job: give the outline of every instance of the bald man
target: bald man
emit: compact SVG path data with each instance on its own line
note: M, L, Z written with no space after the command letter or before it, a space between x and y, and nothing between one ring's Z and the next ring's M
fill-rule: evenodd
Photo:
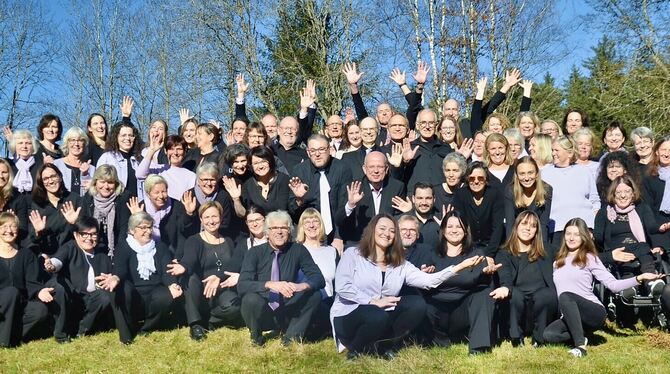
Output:
M343 137L343 121L339 115L332 115L326 120L325 129L325 135L330 139L330 144L336 151L339 150L342 143Z
M378 151L372 151L365 157L362 169L364 176L358 180L354 179L347 187L347 203L339 207L336 217L341 236L347 246L354 245L359 241L364 229L374 216L381 213L386 213L394 215L400 213L392 207L392 198L397 196L404 199L406 194L405 184L388 176L389 166L385 155Z
M281 119L278 129L279 142L271 146L275 154L285 166L288 172L292 173L294 168L308 158L306 151L300 147L298 139L299 129L299 125L298 120L294 117L288 116Z

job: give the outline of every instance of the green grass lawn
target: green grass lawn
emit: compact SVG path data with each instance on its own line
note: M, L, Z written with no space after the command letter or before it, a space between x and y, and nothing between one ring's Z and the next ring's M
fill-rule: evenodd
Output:
M155 333L147 337L139 337L132 346L120 345L117 332L103 333L77 340L65 345L59 345L53 340L34 341L18 348L0 350L0 373L27 372L124 372L143 373L166 372L180 373L211 372L306 372L310 373L349 372L395 372L414 373L433 372L504 373L526 372L621 373L670 373L670 334L653 329L636 332L631 330L602 331L597 333L595 345L589 345L588 356L578 360L567 355L567 347L552 346L535 349L529 346L514 349L507 341L487 356L468 357L466 345L460 344L447 348L424 349L416 347L404 349L391 361L368 357L352 362L347 361L344 354L337 354L332 340L306 344L295 344L288 348L281 346L278 339L272 339L262 349L251 346L247 329L235 330L223 328L209 333L208 339L200 343L190 340L187 328Z

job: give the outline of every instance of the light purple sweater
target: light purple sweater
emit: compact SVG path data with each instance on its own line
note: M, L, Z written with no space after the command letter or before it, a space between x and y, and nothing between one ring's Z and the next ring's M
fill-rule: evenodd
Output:
M556 288L558 297L565 292L570 292L575 294L600 305L602 304L595 295L593 291L593 282L594 278L601 282L603 285L613 292L616 292L639 285L634 277L626 279L618 280L606 269L598 257L588 254L586 267L582 268L572 264L575 254L569 253L565 260L565 264L560 268L556 269L556 263L554 262L553 278Z

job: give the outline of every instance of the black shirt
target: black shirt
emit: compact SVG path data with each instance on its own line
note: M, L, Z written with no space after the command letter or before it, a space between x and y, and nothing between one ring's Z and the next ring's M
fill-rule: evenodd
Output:
M454 201L454 208L462 214L470 227L474 245L485 250L485 255L494 258L503 238L503 231L504 207L502 195L497 188L490 187L486 187L481 203L477 205L474 200L473 192L468 188L463 188L456 191Z
M524 293L533 293L539 289L544 287L544 280L541 271L539 261L529 262L528 257L528 253L519 253L519 269L516 281L516 287Z
M289 173L290 174L294 173L294 168L298 165L302 163L303 161L308 160L308 156L305 150L295 145L287 150L281 143L277 143L272 145L272 149L278 159L281 160L284 165Z
M80 193L81 189L81 172L79 168L79 167L72 166L65 163L65 165L69 170L70 168L71 176L71 182L69 188L69 190L74 192L76 193Z
M246 252L235 248L232 239L226 237L223 243L216 245L207 243L202 239L201 234L196 234L187 239L185 246L189 249L185 251L181 263L186 268L189 275L196 274L201 280L213 275L219 277L222 281L229 277L224 274L225 271L239 273Z
M131 158L133 154L120 151L120 153L126 161L127 165L128 176L127 181L127 185L125 186L125 190L130 192L134 194L137 190L137 183L138 183L133 165L132 166Z
M263 198L261 187L257 182L255 178L250 178L246 180L242 186L242 201L244 206L248 207L252 204L263 208L265 212L271 212L277 210L282 210L287 211L288 207L289 185L289 177L282 173L276 173L276 175L270 183L267 198Z

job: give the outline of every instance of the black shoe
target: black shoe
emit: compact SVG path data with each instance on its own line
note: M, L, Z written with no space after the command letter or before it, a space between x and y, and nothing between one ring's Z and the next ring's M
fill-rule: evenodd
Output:
M125 345L131 345L133 342L133 340L131 339L127 340L121 340L121 343Z
M472 356L476 356L490 353L491 351L491 349L490 348L482 347L483 348L471 349L469 351L469 355Z
M381 358L385 360L390 361L396 358L397 356L397 351L394 350L394 349L391 349L387 350L380 355L380 359Z
M206 337L206 333L202 326L198 325L192 325L190 328L190 338L196 341L201 341L205 339Z
M258 335L252 334L251 339L252 346L253 345L258 347L262 347L265 343L265 340L262 334L256 334Z
M140 330L137 335L143 337L145 337L149 336L151 332L149 331L144 330Z
M357 360L361 355L361 354L355 351L348 351L346 356L347 360L352 361Z
M73 342L69 335L68 337L66 334L66 336L58 338L56 338L56 342L59 344L65 344Z
M289 347L293 342L294 341L292 338L286 337L282 337L281 340L281 345L285 347Z
M519 347L524 346L524 342L523 338L512 338L511 341L512 346L515 347Z

